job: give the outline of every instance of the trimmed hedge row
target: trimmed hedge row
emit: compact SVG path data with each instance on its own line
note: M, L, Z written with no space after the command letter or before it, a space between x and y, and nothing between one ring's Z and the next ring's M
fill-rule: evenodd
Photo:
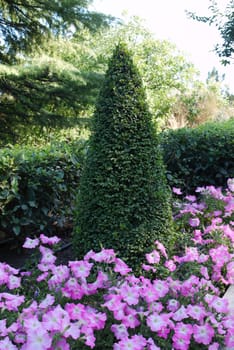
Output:
M35 233L40 230L49 231L53 229L55 223L62 225L67 218L72 218L74 200L76 196L85 153L88 145L81 141L72 141L68 143L64 142L38 149L18 148L0 150L0 241L4 236ZM171 186L180 187L189 194L197 187L205 185L225 186L226 180L230 177L234 177L234 118L222 123L210 123L195 129L181 129L162 133L161 144L167 169L167 178Z
M5 238L12 234L16 235L23 234L28 234L43 230L47 232L51 231L55 224L60 225L64 224L65 220L72 217L72 204L76 194L79 182L80 174L84 156L84 142L78 141L68 144L64 142L38 149L31 149L27 148L21 149L17 148L0 150L0 237Z
M185 128L176 130L170 130L162 133L161 143L164 159L167 169L167 177L170 185L180 187L188 193L193 192L196 187L207 185L221 186L225 186L227 179L234 176L234 117L226 122L214 123L208 123L194 129Z

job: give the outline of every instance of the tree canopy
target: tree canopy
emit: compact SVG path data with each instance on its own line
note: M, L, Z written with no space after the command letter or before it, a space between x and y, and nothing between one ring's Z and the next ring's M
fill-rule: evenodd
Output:
M174 44L166 40L158 40L144 25L143 21L137 17L133 17L128 22L123 25L118 26L114 26L107 30L103 29L101 33L93 45L95 52L97 52L100 61L102 60L105 65L113 50L116 42L120 39L126 43L133 54L133 59L139 70L146 90L147 100L153 119L163 123L170 115L178 94L183 94L191 88L193 84L198 78L198 72L193 64L186 58L185 54L178 49Z
M91 56L90 47L81 40L76 43L61 38L54 40L48 41L46 49L42 47L35 53L25 58L22 62L15 65L0 65L0 89L1 93L0 100L0 118L1 126L0 131L1 141L6 142L15 143L24 135L31 134L32 132L36 135L40 134L43 128L47 130L68 127L82 123L83 126L87 121L83 115L94 103L94 98L97 94L102 76L94 65L95 61L86 58Z
M80 30L79 37L66 38L62 37L52 37L31 53L21 59L19 63L8 65L0 65L0 87L1 93L0 100L1 140L8 138L8 142L16 142L21 134L25 135L33 130L35 134L44 127L49 128L77 125L81 122L86 124L90 115L89 110L93 108L106 67L114 45L121 38L126 41L134 53L134 60L140 69L146 89L149 105L155 119L164 119L170 114L175 98L175 93L185 91L194 77L194 68L174 46L168 42L156 40L151 33L144 28L139 20L133 19L129 23L108 28L94 34L85 29Z
M210 0L210 4L209 9L211 13L210 16L199 16L194 13L188 12L189 16L194 19L202 22L209 23L209 25L215 25L218 29L220 33L222 39L222 43L216 45L215 50L221 59L223 64L225 65L231 62L231 59L233 59L234 49L234 0L229 0L225 9L225 11L221 11L216 0Z
M0 144L8 142L16 142L21 135L26 135L29 130L35 132L45 127L66 126L70 125L72 121L79 122L79 114L93 104L92 96L98 94L94 91L99 85L99 76L92 65L92 57L88 43L88 37L100 27L110 24L113 18L102 14L90 11L89 6L93 0L24 0L16 1L0 0L0 121L1 125L0 132Z
M23 48L18 47L14 54L8 55L9 44L1 53L10 62L0 62L0 145L18 142L24 135L24 141L33 134L37 137L62 129L66 129L75 126L82 127L88 125L107 66L108 61L115 45L120 39L125 42L133 53L133 58L139 69L146 92L148 105L155 121L163 127L166 121L174 113L176 104L181 105L181 96L184 97L182 103L188 113L194 115L194 89L197 97L197 89L200 85L199 77L195 68L186 57L175 45L167 41L158 40L147 30L139 19L133 18L127 23L116 23L108 27L101 26L98 31L91 31L80 21L80 29L75 31L73 27L58 31L51 30L45 36L46 40L41 39L38 44L33 45ZM96 22L89 25L94 29L99 26ZM102 23L108 23L109 19L104 16ZM195 116L199 109L195 107Z
M92 30L96 30L100 25L107 24L111 18L103 14L90 11L88 8L92 0L15 0L0 0L0 35L1 39L0 46L0 62L10 63L15 61L17 54L30 52L35 45L40 45L43 40L48 39L51 35L56 36L62 35L68 37L78 33L82 28L86 27Z

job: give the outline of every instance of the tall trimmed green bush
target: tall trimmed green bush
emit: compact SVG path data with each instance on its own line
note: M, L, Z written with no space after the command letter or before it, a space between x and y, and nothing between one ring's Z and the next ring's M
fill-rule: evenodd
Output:
M141 79L130 54L124 44L118 44L110 61L104 82L97 104L93 122L93 129L86 161L82 175L77 201L76 224L74 235L74 249L77 257L80 258L91 249L98 252L101 247L112 248L119 252L119 256L133 266L138 266L143 259L146 252L152 250L155 240L159 239L168 246L172 239L172 220L170 204L170 195L167 185L157 139L148 108L145 94Z

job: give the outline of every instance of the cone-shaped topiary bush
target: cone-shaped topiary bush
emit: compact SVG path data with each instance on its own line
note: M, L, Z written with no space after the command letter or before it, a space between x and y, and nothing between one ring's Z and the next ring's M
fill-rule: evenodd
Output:
M170 204L170 197L166 183L163 166L151 117L147 106L145 93L141 79L130 54L124 44L118 44L110 61L103 87L102 87L94 116L93 129L85 167L80 184L75 222L74 245L76 256L80 258L91 249L99 251L101 247L112 248L118 252L120 257L133 267L139 266L146 252L152 250L156 238L167 245L172 239L172 220Z

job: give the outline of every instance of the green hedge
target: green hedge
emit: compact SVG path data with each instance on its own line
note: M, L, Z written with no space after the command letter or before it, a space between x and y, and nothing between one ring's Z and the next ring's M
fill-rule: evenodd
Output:
M62 225L67 218L71 218L73 209L73 201L76 196L86 148L86 143L79 141L66 141L37 149L15 147L11 149L5 148L0 150L0 241L3 236L35 233L41 230L49 231L53 229L55 222ZM210 123L195 129L181 129L162 133L161 146L163 150L164 158L167 168L167 176L171 186L180 187L188 193L193 191L196 187L209 184L217 186L225 186L227 178L234 177L234 118L222 123Z
M225 186L227 178L234 177L234 117L227 122L208 123L202 126L192 129L186 128L167 131L162 133L161 145L163 150L164 160L167 167L167 175L170 185L180 187L187 192L193 192L196 187L206 185Z
M72 213L72 204L76 194L80 176L84 153L84 144L80 141L74 141L68 144L64 142L37 149L23 148L15 147L11 149L7 148L0 150L0 226L1 236L4 236L35 233L42 230L51 231L55 224L62 225L67 218L71 217Z

